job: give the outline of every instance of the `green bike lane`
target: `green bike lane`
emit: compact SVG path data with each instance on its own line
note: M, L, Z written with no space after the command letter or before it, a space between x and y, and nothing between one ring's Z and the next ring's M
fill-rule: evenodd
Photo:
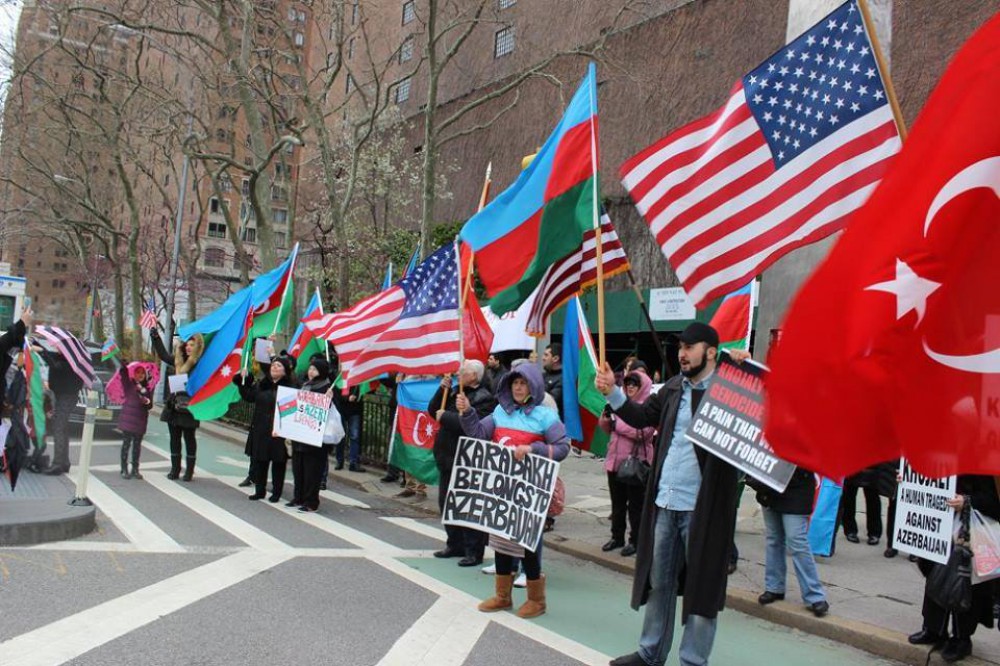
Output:
M642 613L633 611L628 604L631 581L630 577L547 548L544 555L544 568L547 580L547 614L533 621L548 630L612 657L635 651L641 627ZM743 666L770 666L808 663L812 666L839 666L846 663L888 666L899 663L880 658L852 647L727 609L721 614L712 660L716 664L739 664ZM416 570L476 598L484 598L492 593L492 579L475 568L457 568L455 561L429 558L402 558L402 562ZM217 437L203 428L198 431L198 471L217 476L244 476L248 467L242 445ZM404 503L385 500L338 481L333 477L329 488L377 506L380 514L393 513L394 505L401 515L413 515L413 508ZM151 419L144 443L169 458L169 438L165 424ZM668 663L677 663L676 651L682 627L678 623L674 644ZM431 518L419 518L419 522L430 528L439 528L439 522ZM525 590L514 589L515 607L525 599ZM790 590L796 590L793 579Z

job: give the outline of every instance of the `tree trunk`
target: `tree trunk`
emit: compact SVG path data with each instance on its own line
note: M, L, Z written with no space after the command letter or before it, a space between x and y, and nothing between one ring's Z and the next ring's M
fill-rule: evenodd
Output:
M436 134L434 122L437 103L438 72L436 22L437 12L437 0L428 0L427 39L426 49L428 80L427 100L424 111L424 143L422 167L422 209L420 229L420 261L430 254L431 228L434 216L436 168Z

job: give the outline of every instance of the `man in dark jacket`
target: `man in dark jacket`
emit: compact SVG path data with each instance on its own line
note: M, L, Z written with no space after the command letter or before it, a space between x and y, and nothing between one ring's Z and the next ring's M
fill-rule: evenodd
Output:
M79 399L79 394L84 385L82 380L62 354L38 348L39 352L49 369L48 385L54 397L52 423L52 432L54 448L52 464L42 472L48 475L58 475L68 472L70 468L69 447L69 422L73 411Z
M0 338L0 411L2 411L4 398L7 388L7 375L13 359L10 352L23 347L27 329L32 325L33 315L31 308L25 308L19 321L13 323L10 327Z
M542 357L543 376L546 391L555 401L558 409L560 420L563 420L563 373L561 359L561 345L553 344L546 347Z
M502 378L509 370L503 364L499 356L491 353L487 359L486 366L483 378L483 383L489 391L495 395L498 387Z
M637 556L632 595L632 608L646 607L638 651L611 661L612 666L660 666L666 661L672 642L677 594L683 593L682 623L686 624L679 652L680 664L707 664L714 640L718 613L725 605L728 564L737 507L737 470L720 459L694 446L685 436L693 414L714 373L718 353L719 335L712 327L697 321L686 328L679 337L680 376L673 377L641 406L630 401L616 384L613 370L606 362L596 378L597 387L608 399L610 406L623 421L636 428L656 427L659 431L653 468L646 488L637 546ZM732 355L740 361L750 356L744 352Z
M441 380L441 386L432 398L428 406L428 413L441 424L435 439L433 451L439 474L439 489L438 498L439 510L443 513L444 505L459 440L463 432L455 400L458 387L453 387L450 375ZM486 534L470 528L446 525L447 540L445 548L434 553L437 558L463 557L458 563L461 567L475 566L482 563L486 542ZM492 414L497 402L492 392L482 382L484 367L479 360L466 360L460 371L464 394L480 419ZM442 409L444 391L449 392Z

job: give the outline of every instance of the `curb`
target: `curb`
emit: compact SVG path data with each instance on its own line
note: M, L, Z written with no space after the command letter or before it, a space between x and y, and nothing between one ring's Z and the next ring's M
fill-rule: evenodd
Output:
M69 506L64 498L29 502L33 517L22 522L17 522L14 516L4 516L14 522L0 524L0 546L24 546L71 539L88 534L96 528L96 508L92 506L77 507Z
M877 656L909 664L923 664L927 658L927 647L909 645L905 635L872 624L831 615L818 619L806 608L787 601L761 606L757 601L757 592L729 587L725 607L754 617L853 647ZM611 557L601 551L600 546L556 535L547 535L543 541L547 548L593 563L629 576L634 573L635 558ZM374 494L430 516L438 516L437 504L414 503L373 490L380 483L376 474L369 472L360 475L330 470L330 476L345 485L370 494ZM245 435L226 425L208 423L201 426L213 436L237 444L245 443ZM961 662L970 666L990 666L994 663L975 657L968 657ZM939 658L931 663L942 663Z

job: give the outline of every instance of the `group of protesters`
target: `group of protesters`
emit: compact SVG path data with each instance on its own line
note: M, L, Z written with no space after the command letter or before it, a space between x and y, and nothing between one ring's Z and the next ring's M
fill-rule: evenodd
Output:
M766 528L765 585L757 601L764 606L786 598L787 555L791 555L803 602L819 618L831 608L807 538L817 479L811 471L797 467L783 493L746 477L729 464L694 445L685 434L718 363L719 338L712 326L695 322L677 336L680 373L656 388L646 365L632 357L618 374L606 363L598 370L595 384L608 403L598 425L611 436L604 461L611 504L611 535L602 550L636 558L631 605L645 608L637 651L610 661L613 666L663 665L672 645L678 594L683 594L681 616L684 627L679 650L681 664L707 664L726 597L727 575L732 572L737 508L744 481L755 490ZM359 452L361 404L357 391L343 393L334 387L336 354L311 356L304 375L296 377L297 359L282 351L260 367L260 377L245 369L232 377L242 400L254 405L244 451L251 461L244 485L254 487L249 500L281 501L288 459L292 461L294 492L286 506L304 512L316 512L333 451L338 469L343 468L347 448L350 471L362 471ZM439 508L443 511L459 439L464 435L512 447L516 460L531 454L560 462L572 447L563 422L561 348L556 343L547 347L539 363L519 358L508 369L495 354L485 363L466 359L456 380L447 375L425 409L440 425L433 446L440 479ZM530 549L467 527L446 525L447 541L435 557L456 558L462 568L482 565L487 544L495 550L494 593L478 605L483 613L514 609L513 588L526 587L526 598L515 613L525 619L546 613L546 589L542 566L542 538ZM121 362L107 392L123 405L118 426L122 433L121 476L140 480L140 452L159 370L153 362ZM971 655L971 638L977 624L993 626L993 585L976 585L968 610L952 611L925 594L922 629L908 638L915 645L933 645L949 663ZM839 516L848 542L861 542L854 514L858 488L864 491L867 508L867 543L877 546L882 536L880 494L890 497L885 557L897 555L892 543L896 461L890 461L846 479ZM322 447L287 441L275 433L273 421L279 387L294 387L331 396L330 418L343 426L325 435ZM166 401L160 416L170 433L170 479L193 480L196 462L198 422L188 409L189 395L175 390ZM0 338L3 413L13 422L23 422L23 371L9 369L32 321L30 310ZM958 495L948 502L957 512L972 504L985 515L1000 519L998 484L993 477L958 476ZM154 330L153 348L172 373L188 373L199 358L204 344L197 335L168 351ZM63 473L69 466L65 425L54 428L56 451L50 473ZM47 357L50 384L59 380L59 359ZM631 458L647 465L647 475L623 467ZM919 560L920 571L929 576L935 565ZM750 357L746 352L729 352L738 364ZM61 415L57 391L52 419ZM266 493L269 469L272 492Z

